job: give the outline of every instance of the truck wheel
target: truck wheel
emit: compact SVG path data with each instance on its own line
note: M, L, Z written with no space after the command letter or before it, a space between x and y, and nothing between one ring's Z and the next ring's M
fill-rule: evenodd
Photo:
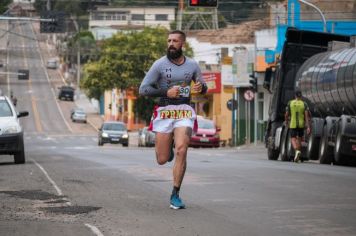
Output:
M294 150L292 145L290 132L288 131L287 139L286 148L287 152L287 156L289 159L289 161L293 161L294 159Z
M279 156L279 151L272 148L268 148L268 160L278 160Z
M290 142L290 138L288 138L289 134L289 130L288 128L284 128L283 133L281 138L280 149L280 157L281 161L290 161L289 145L291 145ZM288 142L289 140L289 144Z
M315 134L312 129L312 131L309 138L308 143L307 149L306 156L309 160L317 160L318 158L318 154L320 143L320 139L318 136L317 138Z
M342 116L341 118L338 122L337 127L335 145L334 150L334 154L335 164L340 165L347 165L347 156L346 156L341 152L342 148L342 136L343 136L346 124L346 118L345 120Z
M326 123L323 128L323 130L321 138L319 153L319 160L320 164L330 164L333 162L332 149L328 144L328 138L330 130L330 129Z

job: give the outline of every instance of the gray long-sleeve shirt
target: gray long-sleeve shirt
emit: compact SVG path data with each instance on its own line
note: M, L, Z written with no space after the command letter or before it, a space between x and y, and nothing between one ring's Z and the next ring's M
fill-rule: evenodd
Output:
M186 57L184 63L180 65L177 65L172 62L165 56L155 61L150 69L147 73L140 86L139 90L139 94L145 96L160 97L160 101L159 104L183 104L181 103L190 104L190 85L192 80L195 82L200 82L202 85L202 94L206 93L208 87L202 77L201 71L198 64L193 59ZM176 85L180 86L180 98L168 98L167 93L168 89Z

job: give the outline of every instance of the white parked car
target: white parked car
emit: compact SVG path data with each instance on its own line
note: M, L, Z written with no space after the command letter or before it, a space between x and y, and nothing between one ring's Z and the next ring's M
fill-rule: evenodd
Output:
M87 116L84 110L79 108L78 108L71 110L71 120L74 122L82 122L87 123Z
M59 62L57 58L52 58L48 59L46 67L49 69L57 69L59 65Z
M29 113L26 111L24 111L17 113L14 106L9 98L5 96L0 96L0 155L14 155L14 163L20 164L25 163L25 157L23 135L23 130L21 126L18 118L21 117L28 116Z

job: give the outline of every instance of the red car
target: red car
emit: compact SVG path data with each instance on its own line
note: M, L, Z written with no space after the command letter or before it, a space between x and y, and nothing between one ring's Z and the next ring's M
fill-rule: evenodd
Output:
M217 128L213 121L208 119L206 119L200 116L199 115L197 119L198 123L198 128L197 132L193 132L189 146L196 147L219 147L220 145L220 136L219 134L220 128Z

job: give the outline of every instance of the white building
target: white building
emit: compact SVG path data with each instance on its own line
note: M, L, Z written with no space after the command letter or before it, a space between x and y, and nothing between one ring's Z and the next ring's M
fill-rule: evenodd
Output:
M14 3L33 3L36 1L34 0L13 0Z
M171 22L175 21L175 8L171 7L154 7L150 8L144 7L130 7L126 8L108 7L100 7L90 12L89 25L89 30L92 31L96 39L102 39L110 37L118 31L127 30L140 30L146 27L164 27L170 29Z

